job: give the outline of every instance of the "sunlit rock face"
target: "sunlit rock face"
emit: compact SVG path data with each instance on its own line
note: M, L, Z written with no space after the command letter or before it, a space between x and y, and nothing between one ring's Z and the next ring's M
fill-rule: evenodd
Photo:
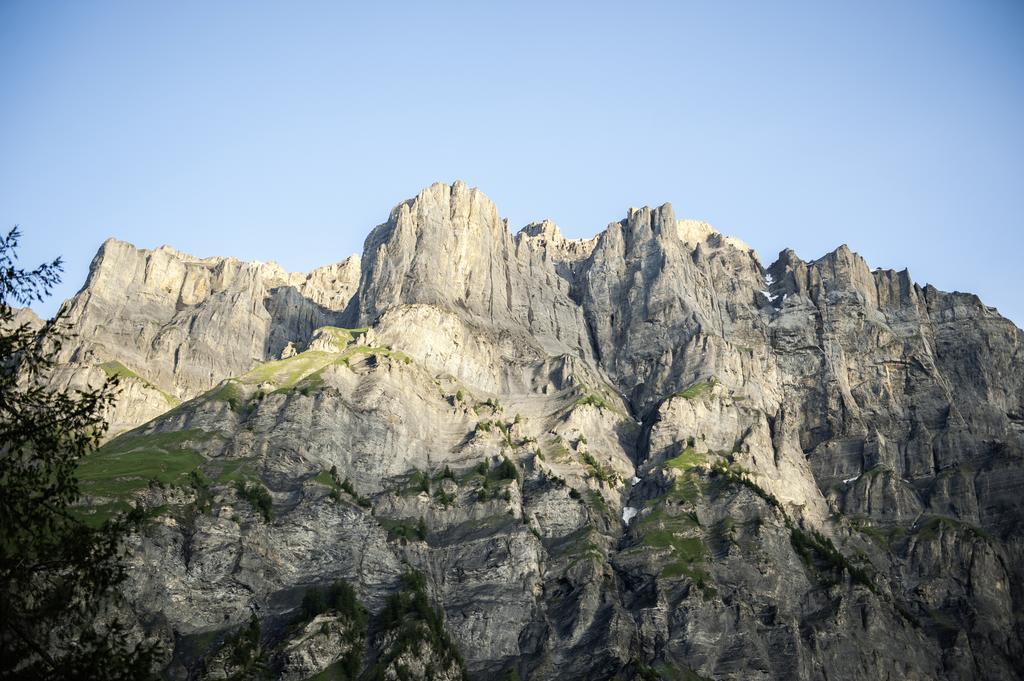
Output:
M150 508L152 519L133 539L128 604L139 627L164 642L168 678L232 678L256 668L289 680L363 672L370 678L492 679L514 670L521 679L1013 679L1024 661L1024 365L1022 332L974 296L919 286L904 272L873 270L846 246L808 263L787 249L766 269L750 247L695 220L679 220L671 206L635 209L590 240L569 240L549 220L533 223L514 235L486 195L459 182L433 185L399 206L368 235L363 254L304 274L289 274L274 264L189 256L164 247L149 252L111 239L101 247L84 288L62 308L75 338L62 349L55 386L94 385L110 374L120 376L121 398L110 417L116 437L82 466L83 512L101 518L131 502ZM311 615L303 597L342 580L367 610L366 626L333 605ZM408 572L420 574L422 596L443 618L388 620ZM258 647L241 650L253 616L260 625Z
M83 289L63 306L60 314L76 337L64 345L59 357L64 366L57 380L64 386L96 385L110 375L120 376L124 395L109 417L112 435L125 431L210 388L225 377L240 374L259 362L278 358L290 343L306 343L315 328L339 322L359 283L359 258L355 257L302 274L289 274L273 263L244 262L231 258L195 258L165 246L149 251L112 239L100 246Z

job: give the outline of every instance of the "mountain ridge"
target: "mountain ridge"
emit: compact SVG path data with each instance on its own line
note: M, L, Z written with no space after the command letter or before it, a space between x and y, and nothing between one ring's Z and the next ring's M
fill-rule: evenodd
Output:
M670 204L633 209L590 240L566 240L551 221L534 222L513 234L484 193L460 183L432 185L398 206L367 237L362 255L303 274L288 274L277 265L136 249L117 241L104 242L84 289L61 308L80 341L62 350L55 386L93 385L106 375L121 375L123 394L110 419L116 434L84 478L88 512L102 514L134 502L152 510L155 519L134 539L135 564L127 597L141 630L168 643L171 678L211 678L203 660L221 659L231 633L259 611L265 660L283 678L308 678L334 663L288 671L298 641L290 624L303 589L343 578L375 614L411 569L418 571L471 678L490 678L513 668L523 678L674 678L672 674L725 678L1017 678L1024 647L1024 501L1024 333L973 296L913 284L907 271L873 270L845 244L809 263L787 249L766 269L750 247L697 221L679 221ZM371 620L366 649L397 675L400 656ZM424 654L442 657L437 637L422 643ZM264 507L252 502L249 485L268 492Z

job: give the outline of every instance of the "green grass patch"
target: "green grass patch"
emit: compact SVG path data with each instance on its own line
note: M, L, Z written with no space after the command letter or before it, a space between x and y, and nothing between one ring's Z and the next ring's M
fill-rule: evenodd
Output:
M574 406L593 406L599 409L609 409L609 404L603 397L592 393L577 399Z
M611 412L623 418L631 420L628 414L623 410L615 405L608 397L590 389L584 385L581 389L581 394L575 401L572 406L573 409L583 406L590 406Z
M330 488L334 488L337 487L337 482L330 472L322 471L312 478L313 481L324 485Z
M571 459L571 453L563 439L559 436L554 436L548 446L547 451L542 452L546 460L549 459L554 462L559 463Z
M279 390L286 390L293 389L306 396L308 396L322 389L324 385L324 380L323 375L327 367L321 367L297 381L292 388L285 388Z
M264 363L257 366L238 379L241 383L250 384L271 383L278 390L288 391L298 389L307 395L323 386L323 371L330 365L350 366L352 360L364 356L377 356L391 358L409 365L413 360L406 354L383 346L338 346L344 339L343 333L359 331L330 327L334 338L331 342L340 352L309 350L288 358ZM229 393L219 398L229 400L233 394Z
M127 367L119 361L109 361L99 365L99 368L102 369L108 378L131 379L144 380L138 374Z
M234 484L243 488L259 485L252 459L227 460L206 458L195 448L217 436L205 431L193 429L183 431L142 434L132 432L117 438L83 459L76 473L83 494L101 498L100 503L75 508L75 514L89 524L99 525L114 516L130 510L132 498L153 483L172 487L193 488L197 493L196 512L208 511L210 494L209 487L214 484Z
M691 447L687 447L682 453L665 461L662 465L667 470L675 470L680 472L675 476L673 486L666 495L676 500L692 503L696 503L704 494L706 486L700 475L700 470L707 465L707 455L699 454ZM649 505L653 502L649 501Z
M143 451L168 451L180 449L188 445L205 443L219 436L217 434L197 429L187 429L176 431L142 433L135 431L130 431L110 441L97 450L96 453L125 453Z
M233 411L240 411L245 405L245 401L243 388L233 379L229 379L206 394L205 398L209 400L216 401L227 402Z
M116 438L96 451L84 457L76 472L83 494L96 496L122 498L130 496L147 486L152 479L167 485L179 486L186 483L189 473L198 468L207 460L188 444L208 441L214 435L198 430L186 430L177 432L142 434L129 433Z
M270 383L279 388L291 388L301 379L311 373L324 367L337 359L337 354L318 350L310 350L285 359L268 362L259 365L242 376L240 380L249 384Z
M687 472L676 478L671 489L668 494L672 498L690 503L696 503L704 494L705 486L700 477L690 472Z
M641 543L631 550L651 550L668 551L668 557L660 572L661 576L667 578L689 577L703 589L708 577L703 565L708 552L704 539L700 520L694 511L684 511L673 498L676 494L670 493L647 504L651 510L640 518L635 527ZM686 480L690 481L691 477L687 476Z
M412 363L412 358L403 352L384 346L355 346L351 345L357 335L367 329L343 329L339 327L323 327L330 337L333 351L309 350L284 359L261 363L237 379L230 379L204 396L208 399L228 402L234 411L241 411L247 408L253 399L258 400L264 396L262 392L258 393L251 399L246 400L243 385L257 385L267 383L275 386L275 392L298 390L307 395L320 389L324 385L323 373L330 365L351 366L352 360L364 356L387 357L406 364Z
M219 484L230 484L257 480L259 476L253 467L254 459L239 459L237 460L212 460L203 466L203 470L211 480Z
M333 348L339 351L344 351L349 345L355 341L356 337L368 331L368 327L356 328L346 328L330 326L325 326L318 329L322 336L327 336Z
M665 529L650 529L645 531L642 538L643 545L651 549L666 550L670 552L669 561L661 569L661 576L671 579L686 576L701 584L706 580L707 574L703 567L703 562L708 552L702 536L680 536L677 530Z
M184 450L173 452L112 455L92 454L77 471L83 492L90 495L108 497L124 497L147 486L150 480L157 480L167 485L180 485L184 483L189 473L199 467L205 460L198 452Z
M711 531L711 537L714 541L725 544L737 545L736 536L738 531L738 527L735 519L730 516L726 516L714 524Z
M91 506L76 506L69 509L70 514L87 525L94 528L99 528L107 521L132 510L132 505L125 501L116 501L109 503L99 504Z
M692 447L687 447L684 451L677 456L665 461L664 467L684 471L688 471L694 468L703 467L707 465L707 456L696 452Z
M708 573L699 564L695 564L684 560L676 560L665 565L659 574L666 579L677 579L684 576L689 578L699 585L703 586L709 578Z
M713 378L708 381L695 383L684 389L673 393L672 397L680 397L686 399L695 399L700 397L712 389L718 382Z
M644 534L643 540L646 545L656 548L670 548L678 559L688 562L694 562L702 559L705 554L704 541L699 537L680 537L674 532L667 530L650 530Z
M637 526L641 531L653 529L670 529L677 532L701 528L699 520L694 512L680 512L674 506L671 514L666 511L666 505L660 502L655 504L653 510L642 518Z
M336 363L351 366L351 360L363 356L377 356L391 358L406 364L412 364L412 358L405 353L385 346L355 346L347 349L340 358L336 359Z
M120 381L130 380L134 380L139 382L147 388L159 392L169 406L177 406L181 401L127 367L119 361L114 360L97 365L104 372L108 378L116 378Z

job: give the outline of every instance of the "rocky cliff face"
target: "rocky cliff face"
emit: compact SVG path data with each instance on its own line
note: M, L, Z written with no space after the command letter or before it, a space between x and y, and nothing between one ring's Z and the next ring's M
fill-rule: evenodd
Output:
M102 245L92 264L86 285L59 311L78 340L67 344L58 358L66 367L55 380L62 386L94 385L108 375L120 376L125 394L109 418L113 434L129 429L214 386L225 377L240 374L259 362L275 359L298 343L307 343L315 328L339 322L359 283L359 259L355 257L303 274L289 274L273 263L245 263L232 258L194 258L165 246L149 252L111 238Z
M152 520L132 541L134 567L128 594L140 627L166 643L169 678L441 678L622 679L1020 679L1024 647L1024 362L1021 331L973 296L917 286L905 272L874 270L845 246L811 263L786 250L766 270L750 248L698 222L677 220L671 206L636 209L589 241L566 240L551 222L534 223L513 236L483 193L458 183L434 185L400 206L368 236L363 255L304 275L287 274L274 265L189 257L164 247L149 253L113 240L103 244L85 287L63 310L79 340L66 350L57 384L97 380L106 371L125 377L114 426L124 431L81 466L86 514L99 520L133 502L151 509ZM332 601L311 611L308 599L337 584L351 586L365 614Z

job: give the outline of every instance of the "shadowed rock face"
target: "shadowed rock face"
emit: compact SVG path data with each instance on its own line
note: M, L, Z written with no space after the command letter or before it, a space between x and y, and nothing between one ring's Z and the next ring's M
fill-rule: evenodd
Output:
M237 634L255 612L261 624L259 655L282 678L311 678L366 649L360 667L371 677L494 678L513 668L521 678L923 679L1020 678L1024 651L1024 367L1021 331L973 296L917 286L905 272L874 270L845 246L810 263L785 250L765 271L752 249L697 222L677 220L671 206L634 209L591 240L567 240L550 221L531 224L513 236L487 196L460 183L434 185L398 207L366 239L364 255L299 276L273 265L186 256L165 247L147 252L113 240L102 245L84 289L63 308L78 340L64 349L57 385L94 382L113 371L124 378L114 429L130 431L108 443L82 475L90 507L101 514L128 500L153 508L153 521L133 539L133 571L127 595L140 627L166 643L170 678L227 678L240 672ZM341 579L351 584L370 614L367 632L331 610L303 620L299 606L307 589ZM427 601L445 617L411 621L404 630L388 619L388 600L410 568L421 574Z

